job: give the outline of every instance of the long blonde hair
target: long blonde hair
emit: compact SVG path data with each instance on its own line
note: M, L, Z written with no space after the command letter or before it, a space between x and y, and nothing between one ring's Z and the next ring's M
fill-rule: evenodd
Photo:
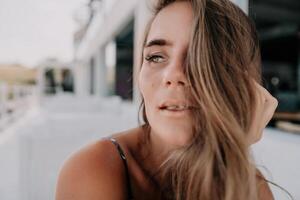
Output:
M261 84L261 67L259 43L256 30L253 24L241 9L228 0L185 0L191 3L194 15L194 20L187 58L186 76L191 86L191 98L199 108L193 111L194 127L194 137L190 144L173 152L160 167L160 175L162 176L161 195L163 199L190 200L258 200L258 195L256 184L256 169L252 162L249 152L249 147L246 140L256 101L253 79ZM158 0L154 10L154 15L147 28L145 37L144 46L153 19L161 10L177 0ZM150 126L145 113L145 106L143 101L141 105L146 130L150 130Z

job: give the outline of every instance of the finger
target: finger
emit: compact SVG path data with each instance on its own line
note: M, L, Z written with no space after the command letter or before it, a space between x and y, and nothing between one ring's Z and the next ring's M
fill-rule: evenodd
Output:
M263 97L262 98L263 102L271 102L273 104L277 104L278 106L278 102L277 99L272 96L269 91L262 86L258 84L256 84Z
M267 103L266 108L266 113L270 115L273 115L278 105L278 101L274 98L273 98Z

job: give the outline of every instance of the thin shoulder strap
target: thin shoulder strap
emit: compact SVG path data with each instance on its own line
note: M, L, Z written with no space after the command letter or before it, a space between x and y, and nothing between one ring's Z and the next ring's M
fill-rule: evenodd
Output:
M128 195L129 199L132 199L133 197L131 188L130 179L128 168L128 166L127 162L126 157L121 147L117 141L113 138L110 138L111 141L116 147L123 162L125 169L126 177L127 181Z

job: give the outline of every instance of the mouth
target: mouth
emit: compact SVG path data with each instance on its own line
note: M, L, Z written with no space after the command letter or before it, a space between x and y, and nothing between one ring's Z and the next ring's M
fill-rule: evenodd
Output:
M161 104L160 103L159 109L162 110L171 111L175 112L191 110L194 107L185 102L178 102L174 101L172 102L168 101L170 102L165 102Z

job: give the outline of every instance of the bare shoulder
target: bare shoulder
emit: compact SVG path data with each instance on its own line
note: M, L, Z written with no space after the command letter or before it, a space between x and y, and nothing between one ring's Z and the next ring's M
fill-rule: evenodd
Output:
M274 197L268 184L265 178L261 172L257 169L257 185L259 197L259 200L274 200Z
M88 145L71 155L65 162L60 171L56 187L56 200L80 200L87 199L91 200L98 199L96 200L102 199L113 200L118 199L125 199L126 195L126 189L124 185L125 176L123 164L114 146L109 139L103 139Z

